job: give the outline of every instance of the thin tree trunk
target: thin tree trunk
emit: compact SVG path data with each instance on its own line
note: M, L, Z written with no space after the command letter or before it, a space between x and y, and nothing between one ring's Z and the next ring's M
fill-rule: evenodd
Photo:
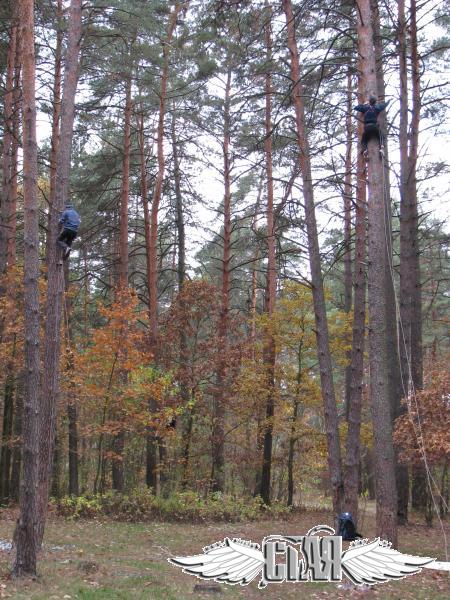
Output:
M183 198L182 194L180 160L176 134L176 106L174 101L171 126L171 134L172 150L174 166L174 179L176 210L177 244L177 268L178 290L181 306L183 312L184 308L181 293L183 289L186 277L186 247ZM192 430L193 426L193 409L188 406L190 396L189 387L186 381L183 380L179 382L182 405L185 409L186 413L184 426L182 428L182 462L183 466L182 485L183 490L187 487L189 470L189 462ZM187 365L188 357L188 346L185 326L180 328L179 348L180 364L182 366Z
M295 108L297 141L299 149L299 160L303 183L303 192L305 204L305 216L307 231L316 331L317 344L324 412L328 449L328 464L333 496L333 509L335 516L341 512L343 499L343 484L337 410L332 371L332 367L324 291L320 260L320 254L316 220L309 148L307 136L303 100L303 93L300 77L299 58L295 34L294 19L291 0L283 0L282 5L285 13L288 33L288 45L291 58L291 78L293 87L292 96Z
M16 241L17 219L18 181L18 156L20 132L21 94L20 80L21 76L22 61L21 54L22 41L18 38L16 46L15 71L15 75L13 95L13 127L12 146L11 169L11 182L10 187L8 223L9 227L8 231L7 246L7 264L9 268L15 264L16 260Z
M20 480L22 457L22 424L24 385L24 371L22 370L18 373L16 385L15 396L14 423L13 430L14 444L12 450L12 461L10 487L10 497L12 501L19 502Z
M212 491L223 491L225 486L224 428L225 422L224 392L226 367L224 359L228 342L229 314L230 265L231 259L231 176L230 153L230 135L231 117L230 113L231 103L231 78L232 74L231 67L228 67L225 90L224 107L223 153L224 179L224 225L222 267L221 308L218 328L219 336L219 347L215 389L213 400L212 440Z
M345 471L344 475L345 507L353 516L356 524L358 517L359 467L361 462L360 451L360 434L364 365L365 328L366 308L366 218L367 214L366 203L366 177L364 159L361 152L361 139L363 131L363 124L360 120L358 127L357 169L356 174L357 183L356 192L355 227L355 254L353 283L354 287L354 313L352 333L352 343L350 367L351 375L349 404L347 417L348 427L346 446ZM359 99L361 103L364 99L364 95L361 74L358 79ZM358 68L361 72L361 63Z
M176 206L176 221L177 233L178 255L177 271L178 285L178 292L181 292L182 290L186 275L186 260L185 237L184 211L181 187L181 177L180 162L176 134L176 118L175 103L174 103L172 116L171 131L172 150L174 166L174 182Z
M157 256L158 221L158 214L161 197L165 171L164 140L164 124L166 107L167 87L169 72L169 61L170 47L178 16L182 7L182 3L177 2L170 16L166 40L163 42L163 67L161 81L161 87L159 97L159 111L157 131L157 161L158 167L152 201L150 229L150 290L149 305L150 327L150 339L153 350L156 350L157 335L157 283L158 279Z
M302 378L302 358L303 342L300 342L298 350L297 382L296 396L293 401L293 408L291 429L289 439L288 464L288 494L287 505L292 507L294 494L294 463L295 445L298 439L297 430L297 424L299 404L300 386Z
M14 102L15 64L18 41L18 30L17 11L15 2L11 2L11 7L12 13L7 56L6 79L5 85L3 114L4 118L3 135L2 176L2 186L0 220L0 276L6 271L8 254L8 241L11 235L11 230L10 215L12 173L12 156L13 136L14 118L13 114L14 108Z
M124 114L123 158L120 204L119 227L119 271L118 286L120 291L123 292L128 288L128 206L129 200L130 178L131 142L131 123L132 109L131 86L132 85L131 76L128 76L126 83L126 96Z
M2 442L0 462L0 503L8 501L10 493L11 450L11 441L13 426L14 387L14 381L9 375L5 383L3 420L2 437Z
M346 131L346 146L344 184L343 196L344 206L344 310L348 315L352 308L352 267L351 244L351 218L352 196L352 139L353 135L352 120L352 72L350 64L347 75L347 100ZM351 365L349 364L345 370L345 406L347 421L349 409L351 390ZM350 359L350 352L347 357Z
M152 262L151 249L151 231L148 192L147 176L145 152L144 119L144 114L141 112L139 124L140 173L141 195L144 213L144 230L146 246L146 260L147 288L149 300L152 294L152 277L151 266ZM157 470L158 466L157 455L157 440L152 427L148 427L146 441L146 485L156 491L157 487ZM156 408L153 400L149 399L149 410L152 414ZM150 319L150 307L149 309L149 321Z
M126 302L126 291L128 287L129 256L128 247L128 218L130 179L131 139L132 97L131 98L132 84L131 74L126 80L126 91L124 115L123 159L120 203L119 226L119 260L118 287L119 297L122 302ZM112 437L111 446L115 456L111 461L112 473L112 486L115 491L122 492L124 487L124 476L123 455L125 444L125 431L120 431ZM127 374L124 370L118 374L120 379L125 385L127 379ZM115 419L122 419L119 409L115 409ZM123 327L126 328L126 322Z
M369 248L368 288L369 292L369 343L370 389L374 435L376 494L376 525L377 535L392 542L395 547L397 543L397 497L395 473L395 457L392 437L391 396L386 375L389 371L387 347L386 281L387 263L387 239L390 235L386 215L383 163L380 158L377 140L370 140L368 147L368 180L369 196L368 200ZM358 49L361 56L362 73L367 92L374 93L377 89L375 52L374 52L371 8L369 0L357 0L358 28Z
M60 478L61 472L61 444L59 436L55 433L55 438L54 445L52 466L51 487L51 496L54 498L60 498L61 484Z
M421 304L421 290L418 233L418 206L416 176L416 167L418 155L418 141L421 103L420 92L420 74L417 44L416 0L410 2L410 26L412 109L411 121L408 133L408 109L406 25L404 0L399 0L399 33L401 92L401 117L400 125L401 147L401 179L400 186L401 192L400 215L400 317L401 321L400 344L401 367L404 395L411 394L423 387L422 323ZM428 485L424 465L413 465L413 474L412 499L414 508L424 509L427 505Z
M74 374L74 364L72 346L73 335L71 325L72 303L70 299L69 290L70 283L69 274L69 261L65 261L64 268L66 314L66 367L68 375L71 379L69 386L68 396L66 400L68 424L68 465L69 469L68 482L68 495L79 496L78 449L77 407L75 394L76 389L72 379Z
M408 186L409 165L408 154L408 89L407 56L405 6L404 0L398 0L398 23L397 34L399 58L400 92L400 116L399 131L400 153L400 302L400 365L403 388L402 396L408 393L409 370L408 363L410 356L410 327L411 323L410 290L411 276L409 272L410 266L408 256L409 245L408 241L408 223L409 219ZM407 521L409 494L409 482L407 466L398 464L396 470L397 478L399 523L403 524ZM393 417L398 417L406 411L399 401ZM397 448L397 453L402 449Z
M165 170L164 141L164 125L166 106L167 88L169 73L169 62L170 48L178 17L182 7L182 2L177 2L170 15L166 39L163 43L163 66L159 99L159 107L157 133L157 161L158 167L153 194L150 219L149 234L147 245L149 304L150 348L154 355L154 360L157 364L158 311L158 257L157 252L158 230L158 215L162 192ZM147 455L146 478L147 485L156 490L157 486L157 466L158 444L157 437L151 431L147 437ZM155 412L156 404L154 399L149 399L149 413Z
M276 295L276 281L277 277L276 262L274 207L273 167L272 150L272 77L271 72L272 66L272 48L271 13L269 12L265 29L265 36L267 71L265 75L265 142L264 140L267 193L267 241L268 253L267 276L267 291L266 310L270 322L275 309ZM263 454L260 495L266 504L270 504L270 493L273 435L273 422L275 406L275 371L276 353L274 335L268 331L265 336L263 355L267 388L266 419L263 448Z
M81 0L71 0L68 21L68 37L66 53L63 94L61 108L60 134L57 159L55 194L54 203L50 208L48 228L49 243L47 245L47 296L44 353L43 390L41 404L41 410L39 455L38 512L39 516L38 529L38 541L41 546L45 525L49 488L49 479L52 468L53 450L55 431L56 404L59 391L59 376L61 341L61 319L64 291L64 278L61 260L61 250L56 242L59 229L59 216L68 198L69 188L69 180L74 118L75 114L75 96L78 82L80 61L80 49L82 30L82 21Z
M62 0L57 0L56 18L57 22L54 75L53 88L53 101L52 128L50 158L50 185L49 210L51 211L55 199L56 187L56 182L57 160L59 141L59 131L61 108L61 74L62 54L63 32L63 13Z
M37 496L39 437L39 426L41 407L39 400L40 372L39 317L39 238L37 180L38 176L36 130L34 24L34 3L27 0L20 0L19 6L20 24L20 35L23 45L23 75L22 79L23 99L23 170L24 212L24 305L25 327L25 390L23 432L23 459L24 467L20 498L20 513L17 523L14 537L17 549L12 573L16 576L36 575L36 556L39 545L37 530Z

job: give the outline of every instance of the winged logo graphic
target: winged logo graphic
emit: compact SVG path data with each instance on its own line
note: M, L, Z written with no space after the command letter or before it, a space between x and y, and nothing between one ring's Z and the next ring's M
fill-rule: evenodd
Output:
M286 581L317 581L314 568L308 556L306 541L315 536L269 536L264 539L262 545L238 538L226 538L222 541L203 548L203 554L169 558L170 563L182 568L183 572L194 575L199 578L235 585L247 585L257 577L261 577L259 587L265 587L267 583ZM341 581L343 574L357 585L371 585L416 574L424 568L450 570L450 562L441 562L429 557L421 557L404 554L392 548L390 543L377 538L371 541L367 539L352 542L348 550L342 552L335 558L339 563L339 575L337 579L328 574L325 580L332 581ZM267 564L269 554L268 545L277 543L276 552L286 554L286 567L274 566L280 577L271 579L268 575ZM300 543L302 558L296 577L288 575L293 563L292 556L298 557L298 552L292 547ZM319 557L319 561L327 560L331 551L321 545L321 540L328 539L324 537L315 540L317 548L324 553L324 557ZM321 529L334 533L333 529L327 526L319 526L310 531L315 533ZM339 536L334 537L339 540L338 546L341 550L341 540Z
M182 567L184 572L192 574L203 579L212 579L230 584L237 584L246 585L259 575L263 569L265 560L259 545L239 539L224 538L224 541L204 548L204 554L184 557L176 557L168 560L173 564Z

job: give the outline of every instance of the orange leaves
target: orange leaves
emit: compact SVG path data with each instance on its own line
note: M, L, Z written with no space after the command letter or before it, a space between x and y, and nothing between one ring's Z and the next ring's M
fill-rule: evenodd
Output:
M147 334L141 323L146 318L138 306L138 299L134 291L126 290L117 294L115 301L110 306L100 305L99 312L104 321L104 325L94 330L87 347L78 350L74 357L74 371L70 381L75 384L78 397L82 400L82 407L88 417L84 432L87 436L95 433L115 435L121 431L144 431L158 415L149 415L148 402L149 397L161 404L171 380L163 377L151 364L152 356L148 348Z
M394 441L401 446L402 450L400 457L404 462L413 462L417 463L423 460L422 448L425 450L428 462L435 465L444 463L450 459L450 373L446 361L433 365L426 374L426 380L424 389L407 399L403 400L407 408L407 412L396 420Z

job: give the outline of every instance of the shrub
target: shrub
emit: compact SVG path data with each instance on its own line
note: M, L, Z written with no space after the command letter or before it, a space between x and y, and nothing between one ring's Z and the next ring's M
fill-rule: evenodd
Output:
M204 498L192 491L178 492L166 498L154 495L150 489L140 487L129 494L121 494L114 492L109 492L103 495L88 495L76 497L72 496L51 500L57 513L62 516L75 519L82 518L108 517L117 520L133 522L152 520L183 522L228 522L251 521L269 517L286 517L290 512L290 508L278 503L269 506L265 505L260 497L252 498L238 498L216 493Z

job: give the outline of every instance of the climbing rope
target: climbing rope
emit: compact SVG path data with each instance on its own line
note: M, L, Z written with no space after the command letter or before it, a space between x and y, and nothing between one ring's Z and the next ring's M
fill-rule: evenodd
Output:
M385 237L390 275L393 289L396 315L399 326L397 329L397 351L400 359L401 341L403 344L407 364L408 378L407 385L405 382L402 369L400 369L400 376L403 394L406 399L406 403L409 417L412 424L415 437L425 468L428 486L435 511L441 528L444 541L444 547L446 559L448 562L448 549L447 538L443 522L437 505L432 483L437 491L437 495L448 510L448 507L434 478L431 472L424 443L422 424L420 416L420 412L413 379L410 358L406 341L403 322L401 316L399 303L395 286L395 278L392 260L390 234L391 230L390 215L386 182L386 169L384 149L380 152L382 162L383 184L383 204ZM412 412L412 400L413 398L417 419L417 425L414 419ZM390 168L388 163L387 167Z

